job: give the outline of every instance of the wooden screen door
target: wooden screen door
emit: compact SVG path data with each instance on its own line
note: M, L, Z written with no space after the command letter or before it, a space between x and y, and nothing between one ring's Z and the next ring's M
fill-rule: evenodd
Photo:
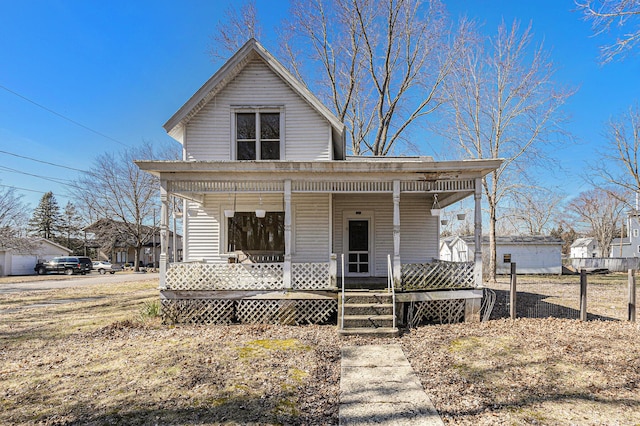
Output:
M349 276L370 276L369 227L369 219L350 219L348 222L348 254L347 271Z

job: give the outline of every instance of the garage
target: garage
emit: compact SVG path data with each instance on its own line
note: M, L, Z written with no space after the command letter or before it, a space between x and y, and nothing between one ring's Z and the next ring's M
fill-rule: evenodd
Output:
M31 275L35 273L34 268L37 262L37 255L23 255L13 254L11 261L11 275Z

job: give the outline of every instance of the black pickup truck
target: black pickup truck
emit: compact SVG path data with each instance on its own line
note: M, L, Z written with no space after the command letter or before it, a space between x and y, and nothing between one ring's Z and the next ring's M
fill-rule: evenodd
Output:
M92 271L92 261L87 257L56 257L47 262L38 263L34 269L38 275L42 275L53 272L54 273L63 273L67 275L70 275L78 273L83 275Z

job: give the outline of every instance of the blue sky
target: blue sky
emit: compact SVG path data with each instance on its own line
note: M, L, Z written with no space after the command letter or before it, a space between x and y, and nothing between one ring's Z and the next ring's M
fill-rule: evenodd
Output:
M88 169L98 154L135 146L146 140L162 145L170 142L161 125L218 69L207 53L211 36L229 1L91 1L23 0L19 2L0 0L0 150L78 169ZM502 19L509 23L516 17L525 26L531 21L536 42L544 41L558 67L557 82L580 89L564 110L572 118L567 128L578 139L578 144L555 149L554 155L568 174L557 173L546 180L550 184L560 184L569 195L586 188L578 176L584 171L586 161L595 160L594 149L602 145L603 124L613 115L620 114L640 99L640 55L603 66L598 64L598 46L605 40L592 37L590 26L575 12L573 0L444 0L453 17L464 14L481 22L485 31L493 34ZM64 180L75 179L78 172L28 160L0 152L0 184L18 187L24 201L35 207L44 191L52 190L62 206L67 203L70 192L63 185L5 169ZM255 3L265 32L261 41L273 53L278 52L274 31L287 13L288 2L260 0ZM42 105L91 129L87 130L31 103ZM425 145L424 155L432 154Z

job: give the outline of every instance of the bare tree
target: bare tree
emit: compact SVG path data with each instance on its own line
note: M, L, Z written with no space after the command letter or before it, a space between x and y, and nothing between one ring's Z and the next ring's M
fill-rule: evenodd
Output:
M0 248L5 248L22 249L24 242L21 236L21 229L26 220L26 208L21 199L22 196L17 194L14 188L2 185L0 185Z
M225 11L225 20L217 22L216 31L211 38L211 44L209 48L209 54L216 59L226 59L229 55L234 53L248 40L252 38L259 39L261 35L261 29L259 22L255 5L255 1L250 0L243 3L238 10L232 3Z
M640 111L637 106L633 108L629 108L628 112L610 120L605 131L607 142L604 148L598 152L599 160L590 166L594 172L591 176L605 182L605 185L619 188L620 190L635 193L640 193L640 171L639 167L640 151ZM635 208L630 202L626 200L629 206ZM592 184L594 179L590 178Z
M640 40L640 1L636 0L575 0L578 9L582 11L585 20L591 22L594 34L599 35L613 31L618 33L616 41L601 48L601 57L603 62L606 63L631 51ZM629 25L634 27L630 30L622 30Z
M609 255L612 241L616 235L616 225L620 219L625 206L622 200L624 199L624 193L613 188L597 188L581 193L567 205L566 212L567 217L573 220L574 225L587 234L595 238L598 244L602 258Z
M320 95L346 125L350 141L350 152L355 155L369 154L377 156L390 154L415 122L437 109L444 101L438 96L443 80L448 74L465 41L463 36L454 37L442 4L437 0L388 0L379 2L370 0L293 0L290 19L283 38L283 53L295 75ZM458 34L465 34L466 25L462 25Z
M145 225L152 222L155 210L158 209L158 200L159 182L157 178L139 169L133 162L135 160L154 159L154 147L149 143L145 143L139 147L126 149L117 154L105 153L99 156L95 161L93 166L87 174L80 178L76 185L80 190L78 196L84 204L92 213L92 218L110 219L113 227L112 234L120 236L135 248L135 267L138 271L141 248L150 241L154 231L154 227Z
M519 186L519 179L528 165L540 163L544 157L540 147L562 134L560 109L572 92L568 90L556 88L553 81L554 67L542 45L532 49L531 44L532 35L530 26L520 33L518 22L514 22L510 27L501 23L495 37L484 40L478 38L478 42L466 51L466 55L458 63L444 86L450 100L445 110L447 114L447 125L439 130L447 137L458 144L465 157L478 158L505 158L503 165L484 179L483 184L488 206L490 247L488 276L491 281L495 281L496 271L496 227L499 203Z
M523 187L514 190L514 195L511 199L505 217L512 225L515 231L521 234L532 235L543 235L548 234L556 223L558 208L564 197L563 195L546 188L532 187Z

